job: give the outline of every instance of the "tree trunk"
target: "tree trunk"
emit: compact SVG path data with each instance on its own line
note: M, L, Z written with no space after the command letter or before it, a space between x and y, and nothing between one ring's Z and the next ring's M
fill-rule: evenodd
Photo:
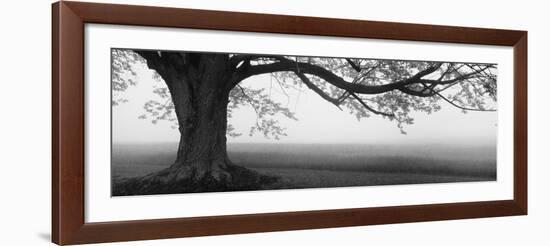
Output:
M156 69L168 86L173 102L179 125L180 139L175 162L168 168L144 177L127 180L114 184L113 195L135 195L214 191L249 190L261 189L263 185L275 182L276 178L262 175L252 170L232 164L228 157L226 144L227 118L227 107L229 100L228 78L232 74L225 58L218 55L200 54L194 54L198 57L192 57L193 64L189 64L183 69L168 69L164 66L164 70Z
M226 183L231 182L231 174L227 171L231 163L228 158L226 144L227 115L228 93L221 88L214 86L206 90L201 90L206 93L199 93L193 101L192 112L181 113L183 119L179 121L180 140L177 152L177 157L171 169L178 170L178 174L186 178L190 177L197 181L202 179L207 175L217 181Z

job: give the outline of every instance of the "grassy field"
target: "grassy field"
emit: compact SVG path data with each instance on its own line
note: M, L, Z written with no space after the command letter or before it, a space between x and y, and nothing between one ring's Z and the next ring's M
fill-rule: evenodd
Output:
M496 180L496 146L435 145L400 145L306 144L244 144L234 143L228 145L229 157L235 164L249 168L268 175L281 177L281 181L285 184L283 188L303 188L405 184L482 181L491 181ZM164 143L160 144L113 144L112 165L112 178L121 178L141 176L164 168L170 165L175 158L176 143Z

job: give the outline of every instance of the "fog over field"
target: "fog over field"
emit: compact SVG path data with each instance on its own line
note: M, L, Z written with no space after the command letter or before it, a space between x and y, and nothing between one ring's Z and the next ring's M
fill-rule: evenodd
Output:
M235 164L249 168L265 174L281 177L282 181L277 188L300 188L354 186L408 184L477 181L496 181L496 146L484 144L437 144L421 145L405 144L399 145L389 144L295 144L237 143L229 143L228 148L229 157ZM142 176L166 168L174 161L177 143L136 144L113 144L112 173L114 179Z

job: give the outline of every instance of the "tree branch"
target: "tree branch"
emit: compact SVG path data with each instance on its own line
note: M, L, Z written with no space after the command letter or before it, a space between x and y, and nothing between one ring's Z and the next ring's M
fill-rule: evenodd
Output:
M252 98L247 94L242 86L238 85L239 88L249 104L253 109L255 111L256 117L256 123L255 123L257 127L260 127L259 122L260 114L255 104L254 103Z
M439 80L441 79L436 80L422 79L417 82L423 83L439 85L445 85L453 83L459 81L468 79L473 77L473 76L482 72L489 68L489 66L479 70L473 70L475 71L467 74L461 75L453 79L447 80Z
M442 95L440 92L434 90L433 87L429 87L425 84L423 83L421 84L425 87L425 91L427 89L431 90L431 94L434 95L436 95L443 99L450 104L458 108L463 110L474 111L481 111L488 112L497 111L494 109L487 110L485 109L481 109L469 108L461 106L455 103L451 100Z
M327 94L321 89L311 82L304 74L297 71L295 71L295 73L303 82L306 86L327 101L335 105L338 109L342 110L339 105L340 104L338 99L334 98L333 98Z
M494 109L483 109L469 108L461 106L455 103L447 98L441 94L437 92L434 93L439 96L439 97L443 99L450 104L460 109L468 111L474 111L491 112L495 112L498 110Z
M361 72L362 69L349 58L346 58L346 60L350 65L356 72Z
M419 72L409 78L392 83L380 85L373 85L355 84L347 81L335 74L320 66L308 63L292 61L283 57L275 57L280 61L278 62L261 65L250 66L247 71L234 81L235 85L241 81L249 77L261 74L288 71L295 71L296 66L299 66L301 73L314 75L339 88L359 94L379 94L401 88L406 85L417 83L423 77L436 71L441 65L441 63L437 64Z
M462 74L454 79L446 80L442 80L447 71L442 74L437 80L420 79L415 82L421 84L425 87L422 91L416 91L411 89L406 86L398 89L402 92L411 95L421 97L428 97L436 95L438 91L435 90L435 87L439 85L448 85L439 91L440 92L447 89L455 84L468 79L475 78L474 74L475 75L483 72L491 66L486 66L485 68L466 74Z
M356 99L360 103L368 110L378 115L381 115L389 117L395 117L395 115L390 113L386 113L384 112L378 111L370 107L356 94L352 92L350 92L350 95Z

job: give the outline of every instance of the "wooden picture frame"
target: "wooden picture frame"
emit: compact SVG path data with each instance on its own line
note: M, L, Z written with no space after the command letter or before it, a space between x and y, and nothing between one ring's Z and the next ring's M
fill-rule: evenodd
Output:
M527 215L527 31L521 31L410 24L354 20L244 13L168 8L72 2L61 1L53 4L52 9L52 241L60 245L169 238L261 232L384 224L519 215ZM85 223L84 214L84 135L85 130L84 111L84 23L92 23L219 30L364 38L507 46L513 47L514 57L514 169L514 195L512 200L365 208L218 216L114 222Z

